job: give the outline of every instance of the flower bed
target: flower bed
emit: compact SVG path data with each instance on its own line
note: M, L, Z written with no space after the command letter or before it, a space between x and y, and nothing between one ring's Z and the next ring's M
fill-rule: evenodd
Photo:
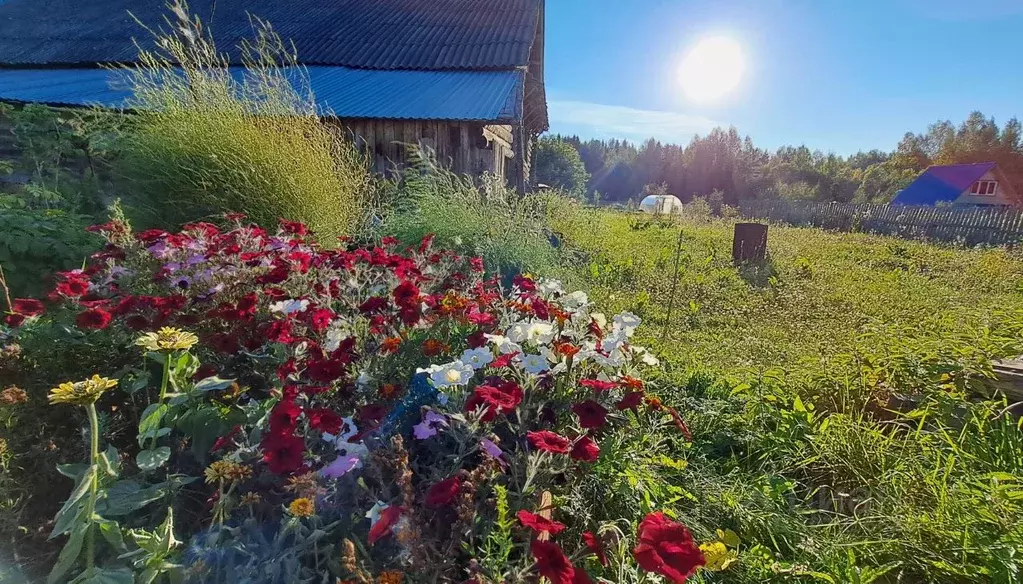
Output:
M519 275L509 291L484 276L482 261L434 248L430 238L405 251L386 237L380 247L323 249L302 224L283 221L273 234L229 214L227 227L195 222L174 233L152 230L134 234L120 222L95 227L109 242L82 271L65 272L47 300L14 299L6 316L8 345L44 326L62 326L81 343L99 345L112 356L137 355L137 364L108 371L82 371L83 381L63 383L49 393L54 408L83 407L91 435L88 463L60 467L77 485L56 518L52 534L68 536L50 581L133 581L150 581L167 572L194 581L415 581L521 581L541 575L556 584L620 578L639 569L682 583L698 569L723 569L733 558L725 533L699 547L686 527L651 507L644 517L603 517L601 505L567 514L560 505L601 461L603 443L669 423L683 438L688 432L680 415L651 394L642 374L658 360L630 340L640 320L627 312L607 319L580 292L566 293L557 282Z

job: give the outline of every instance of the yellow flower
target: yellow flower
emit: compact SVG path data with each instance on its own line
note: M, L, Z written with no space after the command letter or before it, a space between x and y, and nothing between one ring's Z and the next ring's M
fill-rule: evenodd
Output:
M251 469L243 465L226 460L219 460L214 462L205 470L206 482L212 484L221 481L232 482L244 480L251 476Z
M84 405L95 403L106 390L117 386L118 382L98 375L94 375L87 380L76 382L66 382L50 390L49 397L50 404L65 403Z
M711 543L701 544L700 549L703 554L706 561L704 568L709 571L715 572L725 570L738 559L734 551L729 551L724 543L717 541Z
M289 506L289 510L292 515L296 517L309 517L315 514L315 503L310 499L302 497L294 500Z
M163 327L159 331L146 333L136 340L135 344L150 351L170 352L177 350L187 350L197 343L199 339L195 334L171 327Z
M378 584L400 584L403 580L403 573L396 571L386 571L381 573L378 577Z
M248 492L243 495L239 503L243 506L253 506L257 505L262 502L262 497L258 493L252 492Z

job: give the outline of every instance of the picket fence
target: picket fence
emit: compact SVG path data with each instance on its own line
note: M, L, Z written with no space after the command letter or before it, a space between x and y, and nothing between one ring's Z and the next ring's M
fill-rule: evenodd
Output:
M829 202L806 202L771 200L742 201L739 208L741 215L750 219L777 222L798 226L810 226L841 231L874 233L916 239L938 240L959 243L971 246L982 244L995 245L1009 245L1023 242L1023 211L1012 208L898 206L883 204L860 204Z

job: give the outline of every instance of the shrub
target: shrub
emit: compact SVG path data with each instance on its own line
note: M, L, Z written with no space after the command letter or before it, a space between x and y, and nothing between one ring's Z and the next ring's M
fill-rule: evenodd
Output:
M126 76L134 95L129 106L138 113L125 134L124 154L117 162L120 173L128 179L126 196L136 216L148 225L179 225L190 218L232 210L243 210L259 224L273 225L279 217L292 217L307 222L331 244L335 237L352 233L362 218L368 173L364 160L338 127L323 120L309 87L306 73L267 24L256 23L254 41L241 46L247 74L232 73L200 27L181 14L179 25L191 34L163 37L158 44L163 53L141 52L140 65Z
M547 136L540 139L534 149L532 165L532 184L546 184L557 189L561 189L572 197L581 199L585 196L589 175L578 151L572 144L559 138Z
M61 210L48 210L0 208L0 263L10 292L16 296L38 295L48 287L47 278L59 271L81 267L88 256L95 248L100 239L84 231L90 221L87 217L71 214Z
M209 223L187 224L179 234L151 229L133 236L119 221L100 226L111 241L84 271L62 273L49 307L23 300L14 306L25 317L3 334L7 344L63 333L112 357L99 371L67 371L67 380L48 391L52 408L86 414L86 464L65 464L58 469L78 485L56 516L51 535L68 537L49 578L109 581L151 580L165 574L173 581L401 581L503 581L544 576L553 583L589 582L588 572L623 582L640 582L646 570L680 583L697 570L723 570L734 560L735 535L693 524L695 535L676 520L680 498L663 489L655 498L629 481L663 485L686 464L662 453L678 450L688 431L677 412L648 393L655 387L640 378L657 361L630 340L640 320L627 312L609 319L598 313L582 292L567 294L556 281L518 277L509 291L481 278L482 262L432 247L432 237L400 254L392 237L379 247L322 250L303 224L286 222L273 235L232 215L228 231ZM45 355L26 349L19 358L45 364ZM41 401L38 387L30 387L25 399Z

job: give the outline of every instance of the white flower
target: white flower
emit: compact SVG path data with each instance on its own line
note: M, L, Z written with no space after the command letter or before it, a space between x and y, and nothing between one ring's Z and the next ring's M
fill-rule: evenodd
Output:
M553 325L547 322L541 321L532 321L534 322L517 323L508 329L507 336L512 342L519 343L529 342L537 346L548 344L553 340L555 332Z
M605 355L599 352L595 352L587 356L593 361L605 367L616 368L621 367L624 361L624 355L620 350L616 350L607 355Z
M472 366L464 363L460 360L442 365L434 365L426 369L419 369L418 372L424 372L428 374L435 387L442 388L465 385L473 376L475 372Z
M537 375L550 369L550 364L547 358L542 355L527 354L518 356L516 360L525 371L533 375Z
M468 349L464 351L460 359L464 363L470 365L474 370L478 370L484 368L494 360L493 355L489 349L482 348Z
M537 284L537 290L542 296L549 297L558 294L563 294L564 290L560 281L552 279L542 278Z
M382 501L378 501L365 515L366 518L370 519L371 523L371 527L378 522L383 511L387 509L390 506L388 504Z
M615 327L612 334L604 338L600 343L600 350L605 353L609 353L618 350L626 344L627 338L625 332Z
M602 313L594 313L590 315L593 320L598 326L602 330L606 329L607 325L607 321L606 316Z
M280 312L288 315L299 312L304 312L308 307L310 303L307 299L298 300L291 299L271 303L270 308L271 312Z
M589 304L588 296L582 291L576 291L561 298L560 302L565 308L571 310L581 308Z
M641 362L649 366L658 366L660 362L655 356L643 347L631 346L630 348L635 355L639 356Z
M641 319L637 316L629 312L624 312L615 316L613 320L614 324L614 329L624 331L627 336L631 337L634 333L636 329L641 323Z
M485 337L491 344L492 342L501 354L505 354L518 353L522 352L521 346L517 343L511 341L508 337L501 335L484 334Z
M339 319L332 322L325 335L325 339L322 346L326 352L334 352L339 348L342 341L350 336L347 330Z
M366 371L362 371L356 381L356 383L360 389L365 389L369 387L375 379Z

